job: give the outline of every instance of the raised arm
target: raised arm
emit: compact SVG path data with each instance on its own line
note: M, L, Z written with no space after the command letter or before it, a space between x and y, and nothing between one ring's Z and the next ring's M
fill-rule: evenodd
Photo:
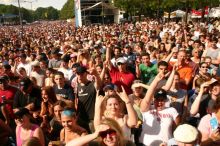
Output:
M167 91L171 88L174 78L176 70L176 64L175 66L174 64L173 69L166 83L162 88L166 91Z
M96 98L95 106L94 121L94 127L96 130L99 124L100 126L101 118L102 120L101 105L102 103L105 98L105 97L101 95L97 95L99 94L99 91L97 91Z
M106 72L107 68L107 63L106 60L103 64L103 68L100 75L101 82L103 83Z
M94 68L91 74L94 76L95 81L94 84L95 89L98 90L99 90L102 84L102 82L100 76L96 70Z
M190 114L193 116L197 114L199 110L200 104L202 97L202 96L204 92L204 88L209 86L210 84L207 82L206 82L202 84L200 88L199 94L198 95L195 99L192 105L190 110Z
M68 146L82 146L87 144L95 139L99 136L99 133L105 131L109 129L110 127L106 125L99 125L96 129L94 133L79 137L72 140L65 145Z
M172 50L170 54L166 57L164 61L168 63L172 57L174 53L177 53L178 51L179 50L175 47L173 48L172 49Z
M108 67L108 68L110 71L112 67L111 58L111 52L110 47L107 47L106 50L106 60Z
M122 86L121 85L122 91L123 92L119 93L117 92L118 95L125 103L128 115L127 124L129 127L133 127L137 125L137 115L133 107L133 101L131 101L131 100L126 93L124 87Z
M136 62L135 64L136 76L138 78L140 78L141 74L140 68L139 65L141 64Z
M156 87L158 83L164 76L164 75L163 73L159 73L155 78L149 87L147 92L145 96L140 105L140 108L141 112L147 112L149 109L151 102L151 101L153 97L153 95L155 91Z

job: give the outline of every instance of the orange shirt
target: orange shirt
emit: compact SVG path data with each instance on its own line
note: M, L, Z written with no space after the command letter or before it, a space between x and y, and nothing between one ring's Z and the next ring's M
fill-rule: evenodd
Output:
M187 64L183 64L183 65L178 67L177 72L178 72L180 76L180 80L184 80L185 82L191 80L193 75L193 71L192 67L191 67ZM183 83L181 83L180 86L181 89L187 89L188 87L189 86ZM170 63L171 67L173 64Z
M180 79L186 81L184 82L191 80L192 79L193 71L193 70L189 65L185 64L181 66L177 69L177 70L180 76ZM181 84L181 88L183 89L187 89L187 86L189 86L185 84Z

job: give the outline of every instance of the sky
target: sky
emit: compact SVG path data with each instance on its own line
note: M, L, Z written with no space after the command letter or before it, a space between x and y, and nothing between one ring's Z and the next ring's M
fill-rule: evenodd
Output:
M68 0L20 0L20 3L21 7L28 8L26 9L31 9L31 2L32 4L32 10L34 10L38 8L39 7L47 7L51 6L59 10L61 9L66 2ZM0 0L0 4L4 4L8 5L12 4L13 5L18 6L18 0Z

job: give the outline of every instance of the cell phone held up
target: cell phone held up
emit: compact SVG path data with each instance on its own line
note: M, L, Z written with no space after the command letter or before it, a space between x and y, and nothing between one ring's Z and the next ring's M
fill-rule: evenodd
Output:
M210 119L211 130L214 131L218 129L219 129L219 124L217 119L215 118L217 117L214 117Z

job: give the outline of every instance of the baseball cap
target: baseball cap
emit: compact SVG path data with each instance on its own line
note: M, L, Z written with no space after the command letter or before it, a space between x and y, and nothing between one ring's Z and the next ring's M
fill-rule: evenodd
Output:
M110 83L110 84L105 85L103 89L103 91L112 90L116 90L117 88L118 87L114 84Z
M80 66L76 68L76 73L78 74L82 74L86 72L87 72L87 68L83 66Z
M163 89L158 89L155 91L154 98L155 99L160 99L158 98L166 100L167 98L167 92Z
M20 82L20 86L27 87L32 84L32 81L27 77L23 78Z
M123 63L123 64L127 62L127 60L123 57L119 57L116 62L119 63Z
M179 125L175 130L173 136L174 134L174 139L177 141L184 143L191 143L197 140L198 134L198 130L194 127L188 124L181 124L183 125Z
M16 118L20 118L27 114L30 114L28 109L26 108L22 108L20 109L16 112L14 113L15 117Z
M7 75L3 75L1 76L0 77L0 83L2 83L10 79L9 78Z

